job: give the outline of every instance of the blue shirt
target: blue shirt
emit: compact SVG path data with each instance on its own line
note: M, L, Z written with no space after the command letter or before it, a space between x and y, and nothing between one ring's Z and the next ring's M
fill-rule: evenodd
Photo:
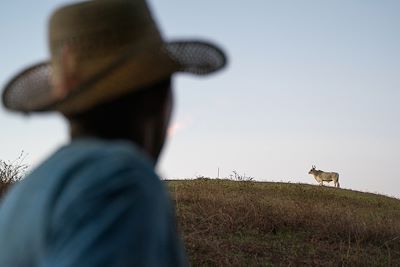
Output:
M103 141L92 139L75 140L60 149L22 181L17 184L9 191L0 207L0 267L46 267L155 266L186 266L184 252L177 234L173 210L168 196L163 184L155 173L153 163L133 143L122 141Z

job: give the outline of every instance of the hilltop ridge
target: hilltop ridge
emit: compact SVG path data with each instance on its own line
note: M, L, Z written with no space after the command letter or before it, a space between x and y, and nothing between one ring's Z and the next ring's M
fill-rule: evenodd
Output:
M302 184L206 179L166 181L175 204L178 218L190 260L193 266L365 266L400 266L400 200L386 196L343 189Z

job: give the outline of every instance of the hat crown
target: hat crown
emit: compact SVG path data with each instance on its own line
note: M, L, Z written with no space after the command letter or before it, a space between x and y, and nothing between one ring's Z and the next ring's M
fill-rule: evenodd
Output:
M94 53L97 50L110 50L117 49L121 46L126 46L139 45L144 43L148 46L155 45L159 45L162 41L161 35L151 15L149 8L144 0L95 0L66 6L59 9L54 12L50 19L49 28L49 44L52 57L57 57L58 53L66 44L72 46L77 53L81 52L87 56Z

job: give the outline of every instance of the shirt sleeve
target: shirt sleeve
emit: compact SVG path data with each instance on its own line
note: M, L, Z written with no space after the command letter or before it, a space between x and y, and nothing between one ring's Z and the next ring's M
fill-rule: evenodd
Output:
M173 218L163 186L153 171L145 168L128 167L120 161L115 164L100 161L89 167L85 167L70 184L65 185L61 195L54 204L52 215L49 221L46 251L42 257L40 267L59 267L144 266L172 266L178 262L179 255L170 255L171 251L179 252L174 226Z

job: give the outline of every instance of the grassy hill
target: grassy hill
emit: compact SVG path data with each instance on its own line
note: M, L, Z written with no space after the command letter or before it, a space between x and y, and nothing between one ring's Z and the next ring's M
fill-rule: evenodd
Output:
M400 266L400 200L379 195L348 190L300 184L261 182L244 182L225 180L197 179L196 180L166 181L175 204L179 223L190 260L193 266Z

